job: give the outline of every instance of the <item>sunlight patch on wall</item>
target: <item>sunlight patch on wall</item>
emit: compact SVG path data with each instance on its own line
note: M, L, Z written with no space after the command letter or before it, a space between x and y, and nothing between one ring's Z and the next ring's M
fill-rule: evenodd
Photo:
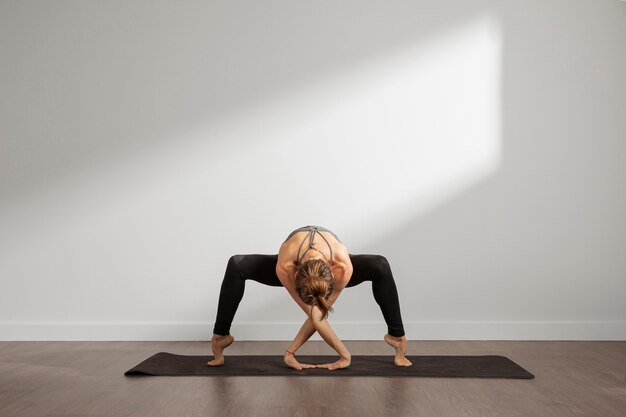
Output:
M335 228L355 242L373 240L376 235L432 209L442 202L494 172L500 161L500 29L492 15L481 15L466 24L391 52L347 71L306 86L265 106L244 119L245 128L234 128L242 134L263 136L244 149L240 149L230 156L243 170L228 177L245 190L245 198L264 202L261 217L283 222L286 227L312 223L324 224ZM245 213L239 213L245 223ZM252 225L258 219L248 219Z
M500 157L500 29L492 15L480 15L465 24L414 42L401 44L383 56L377 56L276 97L269 97L262 106L183 133L143 152L107 162L106 169L89 172L32 197L0 219L4 233L0 245L0 275L10 277L8 293L25 294L36 285L42 294L31 301L39 306L37 311L8 302L0 314L3 319L39 320L43 311L48 320L157 320L204 321L216 306L206 306L208 293L213 301L229 255L236 253L273 253L291 229L306 224L321 224L334 230L356 252L380 235L432 209L450 197L496 171ZM271 320L293 302L284 294L259 285L239 310L238 322ZM131 301L150 287L151 303L139 306ZM67 299L66 288L72 288L73 298Z

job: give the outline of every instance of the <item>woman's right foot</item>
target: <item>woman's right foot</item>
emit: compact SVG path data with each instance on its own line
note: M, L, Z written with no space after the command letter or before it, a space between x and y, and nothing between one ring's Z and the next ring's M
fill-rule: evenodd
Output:
M395 352L394 363L397 366L412 366L412 363L405 357L406 351L407 342L405 336L399 337L390 336L388 333L384 337L385 342L394 348Z
M223 336L214 334L211 341L211 345L214 359L206 363L209 366L220 366L224 364L224 357L223 353L224 349L231 345L234 340L233 336L229 335Z

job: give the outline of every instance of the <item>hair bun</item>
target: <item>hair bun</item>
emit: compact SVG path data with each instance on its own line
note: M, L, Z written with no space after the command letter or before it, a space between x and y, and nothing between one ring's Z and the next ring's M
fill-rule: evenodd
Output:
M333 311L328 301L330 295L334 289L334 278L332 275L332 270L329 264L323 260L319 259L313 260L309 260L299 265L295 278L296 290L301 299L308 305L316 305L321 311L325 319L328 315L328 311Z

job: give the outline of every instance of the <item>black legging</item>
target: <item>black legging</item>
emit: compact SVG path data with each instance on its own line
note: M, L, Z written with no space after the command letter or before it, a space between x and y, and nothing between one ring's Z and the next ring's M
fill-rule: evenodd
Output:
M275 272L278 255L248 254L250 255L234 255L229 259L220 292L216 322L213 333L220 335L229 335L230 327L240 302L244 295L245 281L250 279L266 285L275 286L283 286ZM347 287L351 287L366 281L371 281L374 298L381 310L388 329L388 335L399 337L404 336L404 332L397 291L389 263L384 256L367 254L355 255L349 254L353 267L353 273Z

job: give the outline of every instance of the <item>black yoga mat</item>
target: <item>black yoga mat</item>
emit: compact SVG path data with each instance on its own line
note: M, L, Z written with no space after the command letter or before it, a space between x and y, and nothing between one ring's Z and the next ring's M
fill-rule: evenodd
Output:
M210 367L205 364L213 357L208 355L198 356L179 355L165 352L159 352L124 373L128 376L288 376L362 376L411 377L452 377L533 379L533 375L506 357L498 356L406 356L414 365L410 367L395 367L392 356L352 356L351 364L348 368L331 371L327 369L307 369L299 371L290 368L284 364L282 356L256 355L227 355L224 366ZM320 364L335 362L338 356L324 356L298 355L297 359L302 363Z

